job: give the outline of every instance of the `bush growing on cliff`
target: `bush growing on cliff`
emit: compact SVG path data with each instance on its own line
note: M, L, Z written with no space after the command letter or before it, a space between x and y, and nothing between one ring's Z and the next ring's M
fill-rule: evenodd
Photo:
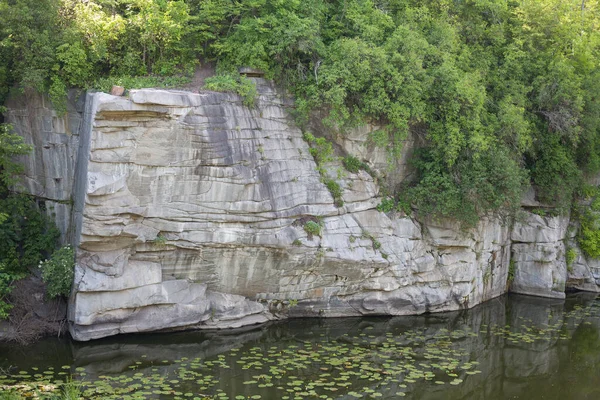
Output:
M307 221L304 226L304 230L307 232L309 240L312 240L313 235L320 236L321 236L321 224L317 222L313 221Z
M236 93L243 98L243 103L248 107L252 107L255 105L257 94L256 85L251 80L244 76L229 74L219 75L212 77L206 78L205 83L205 89L215 91Z
M56 251L52 255L48 260L41 262L39 267L42 271L42 279L47 285L47 292L50 299L59 296L69 297L74 276L74 250L68 245Z

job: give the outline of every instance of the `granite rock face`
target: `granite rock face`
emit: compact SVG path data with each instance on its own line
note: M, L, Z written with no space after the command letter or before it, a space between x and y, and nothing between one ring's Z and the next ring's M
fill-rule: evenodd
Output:
M564 241L569 223L569 216L544 217L530 212L524 212L525 217L515 222L511 235L512 243L512 261L514 265L514 279L511 286L511 291L518 293L544 297L565 298L565 287L567 279L567 267L565 257L565 245Z
M562 297L567 279L564 240L568 218L543 218L533 214L515 225L486 217L475 228L464 232L456 223L417 219L398 214L377 212L379 186L367 172L337 174L339 164L326 165L342 189L343 206L338 208L323 182L300 130L291 121L285 109L289 105L268 82L256 77L259 93L256 108L247 109L236 95L210 92L197 93L161 90L131 90L127 98L100 93L88 94L77 135L79 150L69 156L72 161L59 165L58 176L70 181L74 209L64 232L74 232L72 241L77 245L76 275L69 308L72 336L82 341L121 333L181 329L216 329L236 327L290 317L321 316L404 315L469 308L506 292L511 256L515 267L513 289L521 293L553 297ZM338 150L370 162L374 168L389 168L384 154L361 143L358 134L337 140ZM30 191L35 194L35 182L48 182L34 171L43 171L45 164L32 161ZM320 225L320 234L309 234L304 228L310 222ZM406 174L405 160L396 166L400 177Z
M54 220L61 233L62 244L72 241L74 233L70 231L72 206L71 197L73 190L74 177L79 146L79 132L82 124L84 99L80 91L70 90L66 102L66 112L62 113L56 111L51 103L45 96L29 93L16 97L11 97L7 102L6 122L12 125L15 131L25 139L25 143L33 146L33 153L16 158L24 167L23 190L35 196L43 203L47 212Z
M320 177L301 131L289 121L284 102L268 83L258 79L260 95L256 109L245 108L237 96L218 93L195 93L155 90L132 90L128 98L94 93L94 108L75 284L70 310L73 337L83 340L119 333L178 328L226 328L291 316L399 315L467 308L505 292L510 248L508 228L493 220L484 220L473 232L463 233L456 225L422 224L413 219L376 211L378 187L367 173L347 174L338 180L343 189L344 206L338 208ZM303 225L312 220L321 224L321 235L309 235Z

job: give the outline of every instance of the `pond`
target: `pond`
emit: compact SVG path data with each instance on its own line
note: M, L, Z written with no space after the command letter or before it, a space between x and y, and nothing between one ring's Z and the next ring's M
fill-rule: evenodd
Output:
M122 336L82 343L52 338L25 347L0 344L0 391L17 390L26 396L42 396L58 389L63 381L73 380L83 393L83 398L230 399L341 399L367 398L396 399L400 397L418 399L600 399L600 299L589 293L568 296L566 301L512 295L499 298L465 311L402 317L321 319L297 319L234 331L188 332Z

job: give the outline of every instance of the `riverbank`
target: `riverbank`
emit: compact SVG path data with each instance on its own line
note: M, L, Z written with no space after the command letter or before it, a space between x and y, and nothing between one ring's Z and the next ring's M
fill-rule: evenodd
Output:
M61 339L49 338L26 347L0 345L0 387L7 389L35 384L59 386L69 375L79 382L85 398L194 398L305 398L315 394L328 397L346 396L371 398L468 399L542 398L597 399L600 393L596 383L600 378L600 302L594 294L569 294L566 300L514 295L503 296L468 310L415 316L324 319L294 319L236 330L203 332L197 331L162 334L124 335L84 343Z

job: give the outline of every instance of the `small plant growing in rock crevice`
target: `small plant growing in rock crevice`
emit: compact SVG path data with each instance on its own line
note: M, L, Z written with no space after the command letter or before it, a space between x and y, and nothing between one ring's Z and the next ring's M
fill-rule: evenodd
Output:
M323 178L323 182L326 186L334 199L334 202L337 207L341 207L345 204L344 203L342 199L342 191L341 187L338 182L332 179L328 178Z
M315 158L315 162L320 166L324 164L329 162L334 161L333 153L333 145L328 141L324 138L317 138L312 133L306 132L303 136L306 142L308 142L311 147L309 151L311 155Z
M342 163L347 171L353 173L357 173L362 169L374 178L375 178L375 174L368 164L360 160L356 157L352 155L348 155L342 159Z
M368 239L371 240L373 250L378 250L381 248L381 244L372 234L365 230L364 229L361 237L364 239Z
M158 236L151 242L157 245L162 247L166 245L167 241L167 237L161 234L156 235Z
M573 264L577 257L577 253L575 249L573 248L567 248L565 255L565 259L567 267L567 272L572 273L573 271Z
M341 207L345 204L342 199L342 189L337 181L327 176L327 172L325 169L324 164L335 160L332 143L323 138L316 138L312 133L307 132L303 134L304 140L311 146L309 150L317 165L317 170L321 176L321 180L330 192L334 200L335 207Z
M288 306L291 308L296 307L298 304L298 300L296 299L289 299L288 302Z
M308 240L312 240L314 235L321 236L321 231L322 225L314 221L309 221L305 223L304 228L308 235Z
M516 272L516 264L514 260L510 260L509 265L507 277L507 282L508 286L510 286L514 280Z
M376 209L381 212L387 213L395 210L395 202L393 198L388 197L384 198L383 198L381 202L377 205Z

